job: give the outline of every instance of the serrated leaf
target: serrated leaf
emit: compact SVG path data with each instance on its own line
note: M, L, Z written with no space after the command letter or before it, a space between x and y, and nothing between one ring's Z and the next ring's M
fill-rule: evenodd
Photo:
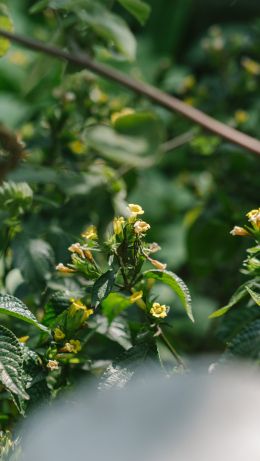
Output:
M45 326L38 322L36 318L33 313L29 310L25 304L17 298L13 296L9 295L4 295L0 294L0 313L9 315L15 317L33 325L38 328L48 333L48 329Z
M23 354L18 340L14 334L10 330L0 325L0 380L7 390L23 399L28 400L29 397L24 388L22 377Z
M110 322L116 317L125 309L131 304L129 298L121 294L116 292L117 293L111 293L103 300L102 305L102 310L103 314L107 317Z
M95 308L97 308L100 304L108 295L112 289L114 284L115 276L114 272L112 270L108 270L108 271L100 276L96 281L92 289L92 298L91 305Z
M246 285L246 289L255 303L259 306L260 306L260 294L258 293L257 293L251 289L247 286Z
M151 270L147 271L143 273L144 278L149 278L157 280L169 286L176 293L180 300L189 318L194 322L194 318L192 313L191 298L190 293L188 288L181 278L174 273L169 271Z
M101 379L99 387L101 389L106 389L115 387L118 388L123 388L132 378L136 372L139 366L142 366L147 359L149 360L152 356L156 355L156 348L154 339L150 332L146 332L139 337L136 344L132 347L126 351L106 369Z
M239 333L228 345L226 353L224 355L224 359L234 356L244 357L254 359L259 359L260 355L260 319L258 319L248 325L239 332Z
M150 14L151 9L149 5L141 0L118 0L119 3L127 10L143 25L147 20Z
M5 31L12 32L13 30L13 23L11 19L8 14L7 8L3 5L1 3L0 8L0 29L7 30ZM0 35L0 57L4 56L7 52L10 46L10 40L9 40L5 38Z

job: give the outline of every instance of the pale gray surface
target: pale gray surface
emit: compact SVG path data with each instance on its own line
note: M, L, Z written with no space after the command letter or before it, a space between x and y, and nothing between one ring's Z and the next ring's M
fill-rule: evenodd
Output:
M25 424L24 449L22 461L86 461L140 461L189 461L260 461L260 379L258 374L241 365L211 374L197 372L163 379L154 372L147 372L144 378L130 384L127 389L103 391L98 393L89 387L82 387L78 392L70 395L68 403L62 400L50 409L42 411Z

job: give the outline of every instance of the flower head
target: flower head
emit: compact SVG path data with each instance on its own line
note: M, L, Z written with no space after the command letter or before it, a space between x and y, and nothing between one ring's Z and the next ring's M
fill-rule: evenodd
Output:
M138 215L144 214L144 211L140 205L136 204L128 204L128 209L130 212L132 217L133 215L134 217Z
M151 226L147 223L145 221L139 220L134 223L134 230L136 234L142 234L149 230Z
M76 271L73 269L68 267L61 263L60 263L56 266L56 270L62 273L73 273Z
M155 242L154 242L150 244L149 245L148 249L150 253L154 253L160 250L162 248Z
M167 264L165 263L161 263L160 261L153 259L149 257L147 259L150 261L153 266L160 270L165 270L167 266Z
M47 364L47 368L51 371L59 369L59 365L58 361L54 360L49 360Z
M68 247L68 250L73 253L77 253L81 258L84 258L85 256L84 252L79 242L77 242Z
M169 309L169 307L165 305L161 305L157 302L154 302L150 311L150 312L153 317L160 318L164 318L167 316Z
M247 213L246 216L247 216L249 221L253 226L256 230L260 229L260 208L256 209L254 209Z
M130 297L130 302L133 303L134 303L142 298L143 294L143 291L141 290L139 291L137 291L133 293Z
M234 236L246 236L250 235L248 231L247 230L243 228L238 226L234 226L234 227L230 232L231 235Z
M97 230L95 226L93 225L92 225L88 227L87 228L81 235L82 237L90 240L94 240L97 239Z
M59 341L65 338L65 335L63 331L59 328L55 328L54 331L54 337L55 341Z
M113 225L114 233L117 235L122 233L124 222L125 224L125 219L122 217L115 217L113 221Z
M81 348L81 344L79 340L75 340L73 339L69 341L69 343L73 348L72 352L76 353L80 351L82 347Z

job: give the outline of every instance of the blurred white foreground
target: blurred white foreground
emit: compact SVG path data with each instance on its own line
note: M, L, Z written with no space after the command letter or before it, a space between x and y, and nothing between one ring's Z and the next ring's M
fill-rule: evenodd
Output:
M98 392L88 386L82 387L59 402L30 418L24 427L22 461L159 461L260 461L260 379L259 374L243 366L236 365L209 375L205 372L193 372L183 376L177 375L170 378L164 378L153 371L146 371L144 376L133 382L123 389L112 389ZM200 368L196 362L196 369Z

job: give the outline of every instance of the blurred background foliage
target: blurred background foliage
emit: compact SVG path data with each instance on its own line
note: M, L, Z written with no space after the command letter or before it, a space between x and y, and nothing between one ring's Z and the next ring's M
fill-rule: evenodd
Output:
M242 239L234 239L229 233L235 223L242 222L247 211L257 206L259 160L254 155L209 134L177 114L169 112L92 73L12 45L8 53L0 62L0 121L7 138L12 139L12 132L17 133L25 146L24 150L6 148L1 140L0 159L4 181L12 181L12 192L4 183L0 191L0 238L5 257L0 265L1 289L22 299L35 310L41 308L48 290L59 290L62 283L55 273L55 263L67 261L67 248L87 225L94 223L104 234L114 214L119 215L126 202L140 203L146 212L146 219L151 225L150 238L162 247L160 259L167 262L169 270L178 271L192 292L195 324L190 324L168 290L159 286L164 302L172 306L171 315L175 344L186 354L222 351L224 346L218 334L224 319L209 320L208 315L215 309L224 305L242 280L238 268L245 256L246 242ZM128 6L132 2L107 0L93 1L44 0L39 2L28 0L9 0L8 6L17 32L67 48L72 52L79 49L134 77L148 82L225 122L259 138L260 98L259 88L260 70L260 6L258 1L226 0L150 0L151 14L148 6L135 13ZM10 207L15 194L16 207ZM15 230L10 236L10 222ZM9 161L12 155L20 161Z

